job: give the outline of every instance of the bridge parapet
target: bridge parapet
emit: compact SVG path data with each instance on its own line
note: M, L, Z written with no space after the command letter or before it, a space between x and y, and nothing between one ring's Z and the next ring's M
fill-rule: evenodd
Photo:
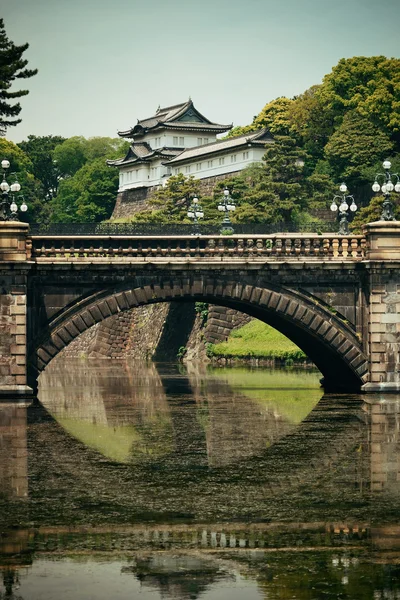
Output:
M265 235L206 235L202 236L178 235L143 236L133 235L81 235L73 236L35 235L31 236L32 246L32 260L40 262L44 260L57 261L73 261L85 259L98 260L128 259L151 260L173 259L179 261L193 258L198 261L213 259L230 261L244 258L276 261L283 260L336 260L359 261L366 257L366 238L361 235L340 236L332 234L287 234Z

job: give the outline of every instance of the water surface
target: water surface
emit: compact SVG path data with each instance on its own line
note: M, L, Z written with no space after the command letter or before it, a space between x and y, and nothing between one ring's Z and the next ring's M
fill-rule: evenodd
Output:
M63 361L59 356L40 377L39 401L30 406L0 404L0 566L3 582L0 586L0 598L40 599L53 598L160 598L361 598L400 598L400 398L396 396L322 395L318 372L212 369L207 372L175 365L152 365L90 360Z

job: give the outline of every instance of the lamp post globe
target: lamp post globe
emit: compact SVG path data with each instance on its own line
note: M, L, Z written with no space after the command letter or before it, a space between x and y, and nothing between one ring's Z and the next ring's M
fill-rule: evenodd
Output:
M235 202L232 197L231 198L229 188L225 187L222 197L218 204L218 210L224 213L224 219L223 219L220 231L221 234L232 235L234 231L229 215L229 213L234 211L236 208Z
M5 177L10 166L10 161L6 159L1 160L1 165L3 172L3 177L0 186L1 193L0 206L0 221L18 221L18 211L26 212L28 208L24 200L23 196L14 196L22 189L15 175L15 181L10 185ZM20 206L18 208L18 202L21 202Z
M335 195L330 206L330 210L336 214L338 210L339 229L338 231L339 235L349 235L348 209L354 214L358 208L352 195L345 195L348 190L346 183L342 183L339 187L340 194ZM348 201L351 200L351 203L349 207ZM338 200L339 206L337 203Z
M391 194L394 190L395 193L400 193L400 177L398 173L391 173L390 170L392 165L389 160L384 160L382 164L385 173L377 173L372 188L373 192L377 193L381 192L384 196L384 200L382 204L382 211L380 219L384 221L392 221L396 220L393 213L393 204L391 200ZM395 179L395 183L393 183L393 179Z
M192 200L187 212L187 216L193 220L193 235L200 235L199 223L199 219L201 219L204 217L204 213L199 201L196 195ZM21 209L22 211L22 206Z

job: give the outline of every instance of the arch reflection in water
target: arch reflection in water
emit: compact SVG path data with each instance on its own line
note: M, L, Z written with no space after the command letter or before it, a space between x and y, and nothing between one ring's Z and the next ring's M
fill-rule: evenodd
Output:
M191 370L180 374L177 366L142 364L116 366L105 361L68 361L68 367L58 359L40 377L39 397L43 405L69 433L113 460L140 463L177 460L188 465L207 466L220 466L260 454L269 446L294 429L319 400L321 395L316 374L303 374L305 390L275 390L266 393L266 383L261 377L256 387L241 389L220 372L211 376Z
M28 436L26 432L26 408L13 406L0 411L0 509L0 565L5 577L0 596L37 600L56 595L63 598L140 597L195 598L214 593L220 598L265 597L272 599L291 597L334 600L345 596L355 599L394 598L399 595L400 534L399 453L400 400L396 397L324 396L315 407L321 392L304 374L291 383L287 376L254 373L232 370L217 370L207 375L193 371L180 373L175 367L142 367L82 361L45 373L41 383L41 400L47 404L28 408ZM10 477L14 469L23 479L16 485ZM68 431L52 419L49 411L68 426ZM29 464L26 459L26 444L29 448Z

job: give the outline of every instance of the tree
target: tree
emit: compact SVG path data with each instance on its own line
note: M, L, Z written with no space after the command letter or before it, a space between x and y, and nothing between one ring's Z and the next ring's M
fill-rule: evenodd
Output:
M24 217L30 222L38 222L44 219L43 211L42 192L42 187L40 182L34 176L32 163L29 157L19 146L4 138L0 138L0 156L7 158L10 162L10 167L6 176L9 183L14 181L16 177L21 186L21 190L18 195L19 203L24 198L28 206L28 210Z
M170 177L165 186L156 192L152 197L150 201L150 210L135 214L133 220L143 222L158 222L162 223L177 222L191 222L187 216L187 211L192 198L199 195L200 185L199 180L195 180L193 176L187 178L182 174L178 174Z
M37 74L37 69L32 70L26 68L28 61L23 58L23 53L30 47L28 43L18 46L8 39L5 29L3 19L0 19L0 135L5 135L7 127L14 126L21 122L21 119L17 118L21 111L21 106L19 102L13 104L12 101L28 94L28 90L9 91L13 83L17 79L27 79Z
M50 222L98 222L109 218L113 210L118 188L118 171L108 167L103 158L98 158L93 161L84 165L75 175L60 182L58 195L51 203L52 213Z
M330 137L325 147L325 155L331 166L336 179L342 178L358 185L363 182L363 173L366 167L373 165L378 161L385 159L393 150L394 144L389 135L357 110L351 110L345 114L341 123Z
M85 147L86 139L82 136L74 136L69 138L55 148L53 156L58 168L64 177L72 177L81 169L86 162Z
M285 97L280 97L266 104L259 114L254 117L251 125L233 128L229 133L227 137L235 137L243 134L261 129L266 128L273 134L279 134L284 135L288 133L291 127L291 122L289 118L289 110L293 101Z
M25 152L32 162L34 176L42 183L43 189L43 198L50 199L57 195L59 180L63 175L54 159L54 151L56 147L64 142L66 138L51 135L38 137L33 135L29 135L27 140L19 143L18 146Z
M355 109L363 116L368 119L398 140L400 131L400 59L389 59L383 56L366 57L362 56L348 59L341 59L329 74L325 76L318 92L322 104L327 108L334 111L336 115L336 124L339 125L347 112Z
M72 176L87 163L102 157L111 159L118 158L121 154L126 153L129 147L129 142L120 138L98 137L94 137L87 139L81 136L74 136L66 140L61 144L57 145L54 151L54 159L60 172L66 177Z

